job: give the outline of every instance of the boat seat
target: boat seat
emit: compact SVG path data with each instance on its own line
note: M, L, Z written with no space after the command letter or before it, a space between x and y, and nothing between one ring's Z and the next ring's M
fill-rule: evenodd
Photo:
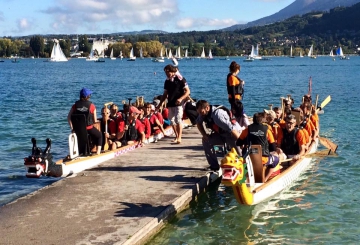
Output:
M262 163L262 149L261 145L251 145L250 149L250 153L249 155L252 162L253 169L254 173L255 183L264 183L265 181L265 174L266 168Z
M72 114L71 116L71 120L73 127L73 129L77 137L78 143L78 150L80 155L90 155L91 151L90 152L91 146L91 140L87 132L86 127L87 124L85 115L81 114Z

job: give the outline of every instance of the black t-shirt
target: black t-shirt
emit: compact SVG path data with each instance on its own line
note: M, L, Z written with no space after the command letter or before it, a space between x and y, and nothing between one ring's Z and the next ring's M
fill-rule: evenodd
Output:
M167 79L164 84L164 89L167 90L168 94L168 101L167 106L169 107L173 107L177 106L176 103L177 99L184 95L184 89L187 85L186 79L184 77L181 81L177 76L175 76L173 81Z

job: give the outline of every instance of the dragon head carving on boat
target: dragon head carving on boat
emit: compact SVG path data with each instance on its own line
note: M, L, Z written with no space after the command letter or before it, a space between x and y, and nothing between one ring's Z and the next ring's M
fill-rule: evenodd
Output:
M220 166L222 170L222 183L226 186L231 186L235 185L235 184L243 181L246 177L246 172L245 174L246 169L244 167L244 160L243 158L238 156L236 150L233 148L230 152L225 155L225 157L221 160L221 164Z
M40 147L37 147L35 138L32 138L33 147L32 148L32 152L29 156L24 158L24 164L27 170L26 177L33 178L38 178L42 175L44 175L47 173L49 164L52 163L52 154L50 153L51 145L51 139L46 139L47 146L46 147L44 151L42 151Z

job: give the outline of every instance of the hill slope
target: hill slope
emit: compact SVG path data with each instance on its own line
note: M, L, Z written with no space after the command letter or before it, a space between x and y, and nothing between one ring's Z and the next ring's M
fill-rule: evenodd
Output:
M351 6L355 4L360 2L360 0L297 0L285 8L274 14L245 24L241 24L232 26L224 29L223 30L227 31L231 31L239 29L242 29L254 26L260 26L283 20L296 15L302 15L314 11L327 11L333 8L341 6L344 7Z

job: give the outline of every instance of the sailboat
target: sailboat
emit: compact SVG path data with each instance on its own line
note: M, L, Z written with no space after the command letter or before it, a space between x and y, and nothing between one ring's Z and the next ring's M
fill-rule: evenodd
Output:
M113 56L113 47L110 54L110 59L112 60L116 60L116 57Z
M140 59L144 59L143 54L143 50L141 46L140 51Z
M215 60L212 55L212 52L210 48L209 51L209 52L207 60Z
M186 49L185 52L185 56L184 57L186 60L190 60L192 58L188 57L188 49Z
M257 44L256 49L255 47L254 52L252 58L256 59L260 59L259 60L263 58L260 56L259 55L259 44Z
M129 59L126 61L136 61L136 56L134 56L133 49L134 48L132 48L129 55Z
M302 51L300 51L299 56L299 57L303 58L301 57L305 57L302 55Z
M250 62L254 61L255 51L253 44L252 46L251 53L248 55L246 59L244 59L244 62Z
M203 48L200 58L206 58L205 54L204 47Z
M93 45L92 47L89 55L86 59L86 61L94 61L99 60L97 59L99 58L95 57Z
M100 53L99 57L100 58L94 61L97 62L105 62L105 58L104 60L105 56L104 54L105 50L104 50Z
M160 56L151 60L154 62L162 62L163 63L165 61L163 55L163 51L161 47Z
M308 57L313 58L311 59L315 59L318 58L314 55L313 54L313 46L312 44L308 53Z
M120 53L118 57L119 58L122 60L123 59L123 55L121 50Z
M181 47L179 46L176 50L175 58L178 60L181 60L182 59L181 54Z
M68 60L61 49L59 42L56 40L55 40L51 55L50 59L46 60L49 62L64 62L68 61Z
M348 57L347 57L344 55L341 47L339 47L336 51L336 55L340 57L341 60L347 60L350 58Z
M172 59L173 57L171 49L169 47L168 58L168 59Z
M333 50L331 50L329 54L330 57L334 57Z
M295 58L295 56L293 56L293 51L292 46L291 44L290 55L289 57L291 58Z

